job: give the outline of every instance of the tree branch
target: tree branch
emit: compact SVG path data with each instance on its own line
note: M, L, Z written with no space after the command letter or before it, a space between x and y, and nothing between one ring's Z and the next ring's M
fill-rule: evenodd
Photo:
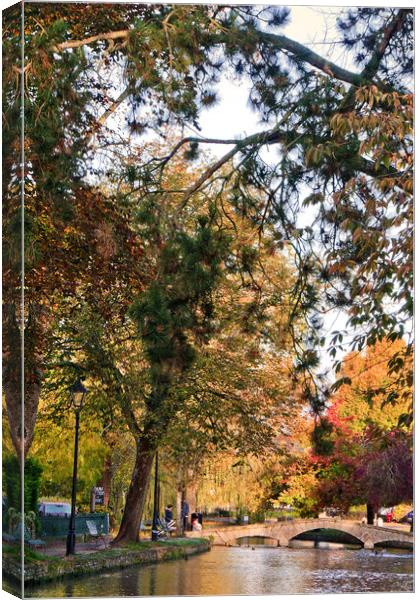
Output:
M392 38L392 37L399 29L408 12L406 9L400 9L389 25L385 26L381 32L383 36L377 45L370 59L361 73L361 77L364 83L365 84L372 83L372 80L378 69L381 61ZM345 112L352 109L354 107L355 95L355 87L352 87L348 92L342 101L340 107L340 112ZM389 86L381 85L377 85L382 89L389 90Z
M159 162L161 166L165 166L173 157L178 151L181 147L188 143L220 144L229 145L236 145L239 140L235 139L205 138L189 136L182 139L178 142L169 154L163 157L158 157L154 158L149 162Z
M342 68L331 61L317 54L303 45L283 35L268 33L269 32L258 31L259 38L262 42L271 44L275 48L288 51L297 58L310 64L331 76L354 85L362 85L362 80L361 75ZM68 41L57 45L53 48L57 51L84 46L103 40L125 39L129 36L130 30L121 30L103 33L80 40ZM218 40L224 43L233 32L226 31L214 37L216 42Z
M280 50L285 50L291 53L294 57L311 65L319 69L330 76L359 87L363 82L361 75L342 68L331 61L319 55L303 45L283 35L275 34L259 31L258 35L261 41L267 43L271 44L271 46Z
M191 139L197 142L214 143L235 144L234 148L232 149L211 165L186 191L181 203L181 208L184 208L193 194L200 189L203 184L238 152L251 145L259 146L266 144L270 145L276 143L287 143L287 149L304 140L305 134L297 135L295 131L291 139L290 133L278 130L277 126L271 130L257 133L249 136L241 140L213 140L209 139L203 140L199 138L186 138L180 141L169 155L165 159L169 160L181 146ZM356 164L353 166L356 170L373 177L400 177L405 174L394 169L386 167L382 165L378 166L373 162L360 156L356 158Z
M97 120L95 124L92 129L88 138L88 144L90 144L95 134L97 129L104 124L109 117L117 110L122 103L130 94L129 86L118 96L118 98L113 101L111 105Z
M380 63L393 36L401 27L404 20L409 12L407 9L400 9L389 25L383 28L381 33L382 37L375 49L369 61L366 65L361 74L361 76L366 82L371 81L372 78L376 73L379 67Z
M114 31L103 33L80 40L78 40L63 42L53 47L54 51L59 51L67 49L77 48L94 43L95 42L103 40L108 40L123 39L128 37L130 30L121 30L117 31Z

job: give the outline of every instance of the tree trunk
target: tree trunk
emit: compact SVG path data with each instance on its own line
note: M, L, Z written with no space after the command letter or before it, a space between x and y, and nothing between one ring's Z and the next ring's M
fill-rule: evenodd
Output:
M90 494L90 512L93 513L95 512L95 502L96 496L95 487L93 487Z
M189 513L190 515L195 512L196 512L196 497L197 499L196 492L196 484L191 482L186 486L185 493L185 498L189 506Z
M126 500L123 516L118 534L112 543L117 544L133 541L135 542L139 540L139 531L145 503L147 495L152 467L155 454L155 450L147 443L140 440L137 444L136 459Z
M9 427L12 442L20 462L22 455L22 451L25 458L31 446L34 437L34 433L37 415L40 392L40 386L36 384L29 385L25 382L24 422L23 431L22 430L22 391L20 383L5 380L4 387Z
M375 511L375 507L371 504L368 503L367 506L367 524L372 525L374 524Z
M25 328L24 391L22 387L21 334L20 325L16 316L16 308L12 303L3 308L3 384L11 439L19 461L27 455L33 441L41 387L41 370L39 366L41 360L37 350L39 335L34 326L30 324L35 318L29 319L29 324ZM22 404L24 400L24 424L22 420Z
M183 496L182 482L178 479L177 485L176 496L176 536L182 536L183 532L182 504Z
M196 504L197 494L197 485L195 479L195 473L193 468L187 468L185 475L184 483L184 487L185 499L189 506L189 515L195 512L197 508Z
M120 517L123 511L124 499L124 491L121 489L116 492L115 491L114 500L114 509L115 523L120 523Z
M104 494L104 508L109 506L110 495L112 482L112 459L110 454L105 457L102 478L98 481L97 485L103 488Z

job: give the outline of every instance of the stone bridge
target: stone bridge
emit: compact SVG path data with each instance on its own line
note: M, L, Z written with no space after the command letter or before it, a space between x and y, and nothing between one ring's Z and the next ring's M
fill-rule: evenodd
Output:
M413 535L408 532L390 527L383 527L363 524L356 521L337 518L315 518L311 519L298 519L282 522L269 522L238 526L230 526L206 528L198 532L186 532L187 537L203 537L210 538L213 544L228 546L238 545L238 539L246 537L264 537L277 540L277 545L287 547L292 539L303 533L322 528L334 529L349 534L355 538L367 549L373 549L376 544L391 542L397 546L400 542L402 547L413 546Z

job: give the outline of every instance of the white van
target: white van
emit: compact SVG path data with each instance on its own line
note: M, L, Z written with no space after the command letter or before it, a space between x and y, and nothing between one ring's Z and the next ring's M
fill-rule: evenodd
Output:
M39 504L39 514L43 516L51 516L70 517L71 511L71 506L69 503L47 502L43 502Z

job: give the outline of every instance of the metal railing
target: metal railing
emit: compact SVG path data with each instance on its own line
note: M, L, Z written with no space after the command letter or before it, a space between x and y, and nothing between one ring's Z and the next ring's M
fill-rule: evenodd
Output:
M69 516L39 516L40 526L40 537L66 537L69 529ZM109 532L109 517L108 513L82 513L75 516L75 531L76 535L84 535L89 533L86 521L94 521L98 529L102 534L107 535Z

